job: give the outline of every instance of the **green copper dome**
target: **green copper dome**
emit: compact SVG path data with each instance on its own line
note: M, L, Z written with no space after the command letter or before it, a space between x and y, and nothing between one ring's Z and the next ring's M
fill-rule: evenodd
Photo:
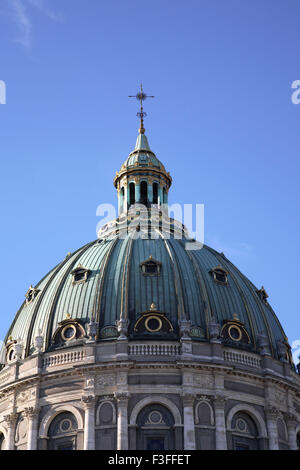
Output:
M36 287L39 292L32 302L24 303L17 314L7 336L16 339L20 338L27 355L34 351L34 338L41 334L45 339L44 350L51 348L51 341L58 326L67 316L79 320L86 329L93 317L99 325L98 338L105 338L105 331L111 331L112 336L117 336L116 323L123 314L129 319L129 337L134 338L134 325L143 312L148 312L153 302L159 312L163 312L174 327L174 339L179 337L178 329L179 321L185 316L191 323L191 327L198 327L198 340L209 341L209 324L212 318L221 324L237 315L239 321L243 323L250 338L249 348L254 351L258 351L258 336L263 333L268 339L272 355L277 357L277 340L286 340L283 330L270 305L261 298L257 289L225 256L206 246L200 250L186 251L185 240L166 239L162 236L156 240L148 239L132 239L129 234L125 239L113 238L94 241L72 254L50 272ZM159 275L149 276L143 275L140 265L150 257L160 263L161 269ZM73 270L80 265L91 272L85 282L74 284ZM219 265L227 272L227 284L223 285L215 281L211 271Z

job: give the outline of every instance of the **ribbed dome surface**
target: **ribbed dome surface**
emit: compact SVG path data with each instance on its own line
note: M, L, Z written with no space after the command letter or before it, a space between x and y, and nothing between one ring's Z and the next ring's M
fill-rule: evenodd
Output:
M36 288L40 291L34 300L23 304L16 316L7 336L16 339L20 338L25 348L26 356L34 351L34 338L41 333L45 340L45 350L49 349L55 330L68 313L72 318L80 319L85 329L93 316L99 324L99 332L106 326L114 326L122 313L129 317L129 339L136 321L142 312L148 311L153 302L159 311L164 313L174 327L174 331L178 333L178 322L184 314L202 333L198 341L209 341L208 326L211 317L215 317L221 325L226 320L232 319L235 313L245 326L250 338L252 351L257 351L257 337L262 333L268 337L272 356L278 357L276 346L278 340L286 340L282 327L269 304L261 299L256 288L225 256L206 246L199 250L187 251L185 247L185 241L172 238L164 239L161 234L159 239L134 239L128 235L125 239L115 238L94 241L70 255L41 280ZM141 264L150 257L161 263L161 273L156 276L144 276L141 271ZM72 272L78 265L88 269L90 274L86 282L74 285ZM225 286L215 282L210 271L220 265L228 274L228 282Z

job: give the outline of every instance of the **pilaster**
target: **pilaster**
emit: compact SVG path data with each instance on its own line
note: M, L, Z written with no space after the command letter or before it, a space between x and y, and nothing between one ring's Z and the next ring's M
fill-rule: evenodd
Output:
M24 414L28 419L28 433L27 450L37 450L38 430L38 422L39 412L40 412L39 408L32 407L28 407L24 409Z
M15 446L15 434L16 422L18 417L18 413L12 412L4 416L4 419L6 423L7 427L7 439L6 450L14 450Z
M195 430L194 409L194 404L195 396L193 393L183 392L182 397L183 401L184 417L184 450L196 450Z
M226 398L220 394L216 394L214 400L215 417L216 439L216 450L227 450L226 424L225 421L225 406Z
M279 413L279 411L273 406L268 406L265 410L267 420L267 424L269 443L269 450L277 450L279 449L278 436L277 424L277 420Z
M117 450L128 450L128 402L130 395L128 392L115 392L114 396L116 400L118 405L117 420Z
M82 396L82 401L85 412L84 421L84 450L95 450L95 397L92 395Z

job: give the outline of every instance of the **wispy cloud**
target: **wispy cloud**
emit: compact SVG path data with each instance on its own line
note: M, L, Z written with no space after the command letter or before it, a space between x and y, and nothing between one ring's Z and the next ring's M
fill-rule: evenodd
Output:
M49 18L54 21L60 21L62 20L62 16L61 13L58 13L54 12L48 8L48 7L45 0L27 0L29 4L41 11L43 14Z
M33 37L33 19L32 21L33 10L38 10L39 12L53 21L61 21L63 17L59 14L54 12L50 9L48 7L45 0L8 0L7 5L9 9L9 15L18 28L19 34L15 40L24 47L28 48L32 45Z
M251 244L243 242L233 243L229 245L215 236L207 236L204 242L216 250L224 253L227 258L231 258L235 259L239 257L251 256L254 252L254 248Z

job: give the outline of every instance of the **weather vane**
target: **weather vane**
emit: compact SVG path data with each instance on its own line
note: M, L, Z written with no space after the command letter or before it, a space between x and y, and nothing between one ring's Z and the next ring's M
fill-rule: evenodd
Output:
M139 102L140 100L140 112L137 113L137 115L140 119L140 127L139 132L140 134L144 134L145 133L144 124L144 117L148 116L147 115L145 111L144 113L143 106L143 101L150 97L150 98L154 98L154 96L148 95L145 92L144 94L143 88L141 83L140 92L133 96L134 95L129 95L129 97L136 98Z

